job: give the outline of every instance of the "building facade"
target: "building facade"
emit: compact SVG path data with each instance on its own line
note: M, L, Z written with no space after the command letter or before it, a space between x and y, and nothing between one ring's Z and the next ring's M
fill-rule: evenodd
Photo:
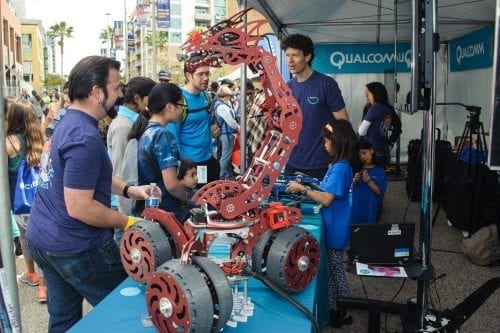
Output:
M45 65L48 59L48 55L46 47L45 34L44 29L40 20L21 20L22 39L23 75L24 81L25 81L32 85L33 89L38 90L44 85L45 79L48 69L49 68Z
M194 29L203 30L212 25L227 18L228 16L228 2L237 0L169 0L170 12L170 27L165 29L157 29L157 72L161 69L165 69L169 71L179 83L183 80L182 65L177 59L177 54L180 53L180 47ZM129 72L131 77L139 75L146 76L156 79L157 73L152 73L152 49L149 41L151 34L151 27L139 27L138 21L141 19L136 8L128 18L134 31L133 51L128 51L128 64Z
M2 40L2 61L4 68L2 77L3 81L3 91L4 95L12 95L17 96L20 92L20 87L23 80L22 55L21 36L21 24L16 15L13 2L9 0L0 0L0 15L3 23L0 26L0 32Z

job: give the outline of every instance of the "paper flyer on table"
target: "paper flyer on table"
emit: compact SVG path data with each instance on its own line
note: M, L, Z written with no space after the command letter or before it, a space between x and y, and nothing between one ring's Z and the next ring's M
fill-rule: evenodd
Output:
M356 262L356 275L371 276L394 277L407 277L406 272L403 267L395 266L379 266L360 263Z

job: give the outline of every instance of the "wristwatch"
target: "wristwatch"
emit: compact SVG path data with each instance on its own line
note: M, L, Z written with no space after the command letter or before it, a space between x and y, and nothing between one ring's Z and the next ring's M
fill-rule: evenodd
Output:
M308 191L312 189L308 186L304 186L304 188L301 192L301 196L302 195L306 196Z
M134 184L128 183L124 186L122 193L125 198L130 198L128 194L128 191L131 186L134 186Z

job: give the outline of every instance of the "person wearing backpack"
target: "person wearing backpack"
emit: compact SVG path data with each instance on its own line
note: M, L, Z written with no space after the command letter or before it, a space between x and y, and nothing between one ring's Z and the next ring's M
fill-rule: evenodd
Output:
M16 99L8 106L6 121L7 125L6 130L6 151L8 160L9 192L11 207L14 203L15 191L18 175L18 171L23 160L26 160L30 167L41 164L40 163L44 140L41 124L38 120L34 106L29 101L22 99ZM19 281L32 286L38 286L38 301L44 304L47 300L47 291L43 276L43 272L36 267L34 261L29 252L25 234L30 218L29 214L17 214L13 216L18 226L20 234L19 237L22 251L24 255L24 259L26 270L19 278Z
M221 149L220 168L220 179L234 180L235 176L233 170L231 159L235 141L236 135L239 131L240 127L236 119L236 113L232 105L231 100L233 96L232 90L226 86L221 86L217 92L218 102L214 105L216 121L221 130L220 138L222 150Z
M366 138L372 145L375 152L375 160L376 164L384 168L390 163L390 151L389 132L391 128L393 107L389 104L387 91L384 85L379 82L370 82L365 87L365 95L367 99L367 111L358 130L359 135Z
M194 55L184 63L184 74L187 82L186 86L182 88L184 99L184 112L177 122L168 124L167 128L174 136L179 148L181 157L190 159L196 163L198 170L199 182L200 186L219 179L220 169L219 161L213 156L212 141L212 134L210 110L210 97L206 90L207 90L210 77L209 64L210 59Z

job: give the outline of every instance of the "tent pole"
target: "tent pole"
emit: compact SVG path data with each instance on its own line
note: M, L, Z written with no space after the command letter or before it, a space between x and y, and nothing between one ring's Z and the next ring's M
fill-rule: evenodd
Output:
M2 240L0 243L0 255L3 266L8 291L12 304L14 314L20 329L21 323L19 299L16 275L15 257L13 249L13 243L11 221L11 212L9 192L9 182L6 146L6 130L5 117L7 110L4 109L5 104L3 98L0 102L0 208L0 233ZM0 92L4 93L4 80L0 77ZM4 68L3 57L0 57L0 68ZM0 42L3 42L3 36L0 35Z
M412 102L420 99L420 94L423 93L423 99L418 106L423 110L423 121L422 156L422 181L420 215L420 250L422 274L418 280L417 291L417 327L419 331L425 328L425 319L428 309L428 286L434 275L430 257L431 241L432 183L434 172L434 156L435 122L434 113L435 109L436 63L436 52L439 46L438 36L436 32L436 0L413 0L413 28L417 35L417 49L413 52L418 56L412 60L418 67L413 72L413 83L419 83L412 86ZM413 104L411 108L417 108L417 104ZM416 45L414 40L412 46Z
M394 0L394 59L394 102L399 102L398 93L399 95L398 82L397 56L398 32L398 23L397 19L398 13L398 0ZM400 167L400 136L396 143L396 157L395 172L395 176L399 177L401 172ZM401 111L397 111L399 118L401 118Z
M247 137L246 127L247 113L247 102L246 95L247 87L246 89L247 71L247 64L243 63L240 66L241 70L240 81L240 142L240 173L243 174L247 167L246 154L247 149L246 145ZM242 0L240 10L247 9L247 0ZM243 17L243 23L245 28L245 34L247 31L247 13Z

